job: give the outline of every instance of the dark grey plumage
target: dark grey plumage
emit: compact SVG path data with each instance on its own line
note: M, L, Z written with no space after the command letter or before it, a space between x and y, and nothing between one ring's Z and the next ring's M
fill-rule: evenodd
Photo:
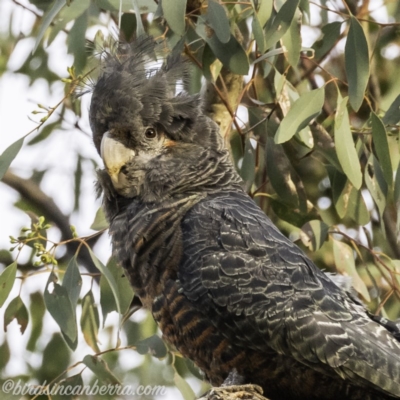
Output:
M94 87L90 116L95 145L105 161L106 169L99 172L99 185L104 194L104 207L109 220L114 252L126 271L133 287L145 307L151 310L166 339L201 368L213 385L220 385L231 372L236 370L246 383L254 383L263 387L265 395L273 399L379 399L400 398L400 344L382 323L373 321L362 306L321 272L296 245L284 237L244 191L213 121L203 115L199 97L176 92L177 81L185 79L185 68L179 56L169 57L160 69L146 69L146 61L154 58L155 44L151 38L142 38L132 45L122 45L113 53L105 54L99 79Z

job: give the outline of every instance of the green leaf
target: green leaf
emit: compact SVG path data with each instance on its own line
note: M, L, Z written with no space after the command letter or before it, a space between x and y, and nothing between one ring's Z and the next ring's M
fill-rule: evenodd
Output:
M30 336L26 348L27 350L33 352L36 348L36 344L38 340L41 335L43 326L43 318L45 314L46 310L42 293L40 292L35 292L30 295L30 313L32 324Z
M174 383L175 385L181 393L184 400L195 400L196 396L192 389L185 379L180 376L177 372L175 372L174 377Z
M328 53L339 39L341 26L343 23L336 21L323 26L321 30L323 36L321 39L314 43L313 47L315 51L315 59L318 60L320 59Z
M307 212L307 199L303 184L300 178L291 164L283 149L282 145L275 144L272 138L268 137L266 147L266 164L268 176L272 186L278 195L281 202L294 208L298 208L303 212Z
M246 190L247 191L250 189L254 182L255 174L255 150L252 145L250 137L249 136L246 140L242 165L240 169L240 174L244 182L245 182Z
M70 359L70 353L68 348L65 342L59 333L54 333L43 351L43 355L42 362L40 368L35 374L40 382L50 382L61 374L65 373L65 370L69 367ZM51 400L56 400L53 396ZM63 400L67 400L64 396Z
M15 281L16 277L17 268L17 264L18 263L14 262L13 263L6 267L0 276L0 307L2 307L3 306L11 291Z
M104 275L101 275L100 280L100 303L103 321L103 328L104 328L106 320L108 314L114 311L118 312L116 304L114 295L108 282Z
M22 147L23 142L25 138L25 136L13 143L6 149L4 151L0 156L0 180L1 180L8 169L13 160L16 156Z
M199 16L196 28L196 33L208 44L215 55L224 65L227 68L232 72L239 75L245 75L248 73L249 65L249 61L246 52L233 35L231 35L229 42L225 43L220 42L214 31L211 30L206 24L204 18L200 17Z
M73 5L63 8L60 12L57 17L54 21L54 26L52 26L47 42L48 46L51 44L60 31L64 29L68 23L76 19L82 15L89 7L91 3L90 0L81 0L77 1L74 1Z
M275 136L275 143L280 144L289 140L298 132L307 126L313 118L314 119L321 111L324 100L324 88L321 88L302 94L299 99L294 102L289 111L282 121Z
M221 43L225 43L229 42L231 34L230 29L229 21L226 14L224 7L215 0L208 0L208 7L206 17L209 24L214 31L218 38Z
M266 32L266 48L268 49L272 47L278 40L280 40L289 28L294 16L300 0L291 0L284 3L275 17L270 28Z
M121 314L124 315L129 311L134 295L133 290L123 268L119 266L114 257L111 257L108 262L106 267L113 277L117 287L118 300L120 305ZM118 311L113 292L106 278L102 276L100 279L100 286L101 294L100 301L103 317L103 323L104 325L107 314L113 311Z
M304 245L308 247L311 251L315 251L319 249L327 239L328 236L329 226L323 222L319 220L313 220L306 223L301 229L300 233L300 237Z
M66 288L57 283L58 277L52 272L51 272L45 288L44 299L47 309L59 326L63 334L69 339L71 343L68 343L73 350L77 343L77 326L75 312L70 299ZM52 289L51 293L49 289Z
M20 329L22 334L25 332L29 319L28 311L20 296L18 296L12 300L6 309L4 315L4 331L7 332L7 327L15 318L20 326Z
M185 35L185 20L186 4L186 0L162 0L162 8L164 16L168 24L172 31L181 36Z
M72 305L72 307L75 311L77 305L82 285L82 279L79 270L76 257L73 257L69 262L62 282L62 286L66 289L67 293Z
M400 162L399 162L396 174L394 189L394 200L396 205L397 213L396 230L396 234L399 239L400 235Z
M157 334L147 338L140 341L136 344L136 349L139 354L146 354L148 353L158 358L164 358L167 354L167 349L164 343L161 338Z
M113 374L105 361L100 358L96 356L90 355L86 355L82 361L102 382L108 383L114 385L120 383L117 377Z
M99 316L97 307L95 303L92 291L90 290L84 297L82 300L82 311L81 318L80 322L82 331L86 342L96 353L100 352L98 345Z
M339 96L338 101L338 105L335 117L335 134L334 138L337 155L341 166L345 174L356 189L360 189L362 182L362 174L357 152L355 148L351 132L347 107L348 98L341 99Z
M260 23L257 15L256 14L253 16L252 25L252 29L253 35L260 53L264 53L266 49L265 44L266 46L264 34L262 27Z
M389 147L387 135L385 127L381 119L373 112L371 114L372 128L372 132L373 142L375 146L376 153L382 169L384 177L389 187L392 187L393 183L393 172Z
M383 213L386 206L387 186L386 182L383 177L383 174L378 161L372 153L369 158L365 169L364 176L365 182L368 189L378 208L379 213L381 221L382 234L385 235L385 228L383 222Z
M47 29L50 25L55 17L61 9L65 6L66 2L66 0L55 0L53 4L49 10L43 15L42 22L38 33L36 37L36 41L33 49L32 52L33 53L35 52L37 48Z
M118 285L111 271L102 263L100 261L94 254L91 249L89 249L89 253L91 257L93 262L98 270L99 270L106 279L109 285L114 296L115 303L117 308L117 310L120 316L120 321L121 323L121 318L122 312L119 289Z
M121 5L122 12L131 12L132 8L132 0L94 0L94 3L101 9L112 11L119 11ZM153 0L135 0L138 5L141 14L154 13L157 9L157 3Z
M350 27L345 46L345 66L349 88L349 98L352 108L357 112L363 101L365 90L367 86L370 72L368 43L361 25L353 15L350 19Z
M75 393L79 393L82 389L84 386L84 384L81 373L78 373L78 374L68 377L60 382L56 382L54 385L54 392L57 393L66 393L70 392ZM60 400L70 400L70 398L62 397ZM71 400L75 399L77 397L71 397ZM58 400L57 398L54 398L54 400Z
M5 338L3 343L1 344L0 349L0 370L3 370L6 366L8 363L10 359L10 349L7 341L6 338Z
M83 157L79 154L78 154L76 167L74 177L74 206L73 210L75 211L79 210L80 202L81 189L82 177L83 172L82 169L82 163Z
M27 143L28 146L30 146L38 143L45 139L55 130L59 128L60 128L60 121L56 121L56 122L48 124L44 126L40 133Z
M352 282L353 286L358 293L360 293L367 302L371 301L369 293L367 288L365 284L357 272L354 259L353 250L346 244L337 240L333 240L333 246L334 256L336 268L338 272L344 275L348 275L352 277Z
M110 257L107 264L107 268L113 276L117 286L118 296L121 312L121 314L125 314L129 310L134 294L133 290L127 277L124 269L119 265L114 257Z
M86 44L86 40L85 36L88 24L88 12L86 11L80 16L75 20L74 24L70 30L67 40L68 46L68 52L72 53L74 57L74 65L78 74L82 72L86 64L87 59Z
M300 53L302 45L301 29L302 17L302 13L297 9L287 32L282 36L282 45L286 48L287 52L287 58L289 63L292 67L296 67L299 61L300 57Z
M385 114L383 118L383 123L386 125L393 125L397 124L400 120L400 95L398 95L389 108Z
M271 17L273 9L273 0L259 0L258 3L257 17L261 26L262 29Z
M316 211L310 212L311 211L303 212L297 209L293 209L293 207L285 205L281 200L277 200L270 198L271 205L274 212L277 216L283 220L288 222L293 225L300 228L307 222L314 219L318 218Z
M95 217L95 218L90 228L91 229L98 231L105 229L108 229L109 225L109 224L106 219L103 208L100 206L97 211Z

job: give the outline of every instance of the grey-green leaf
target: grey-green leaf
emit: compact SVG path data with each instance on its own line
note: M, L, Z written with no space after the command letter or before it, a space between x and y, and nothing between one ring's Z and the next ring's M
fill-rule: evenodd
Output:
M383 121L385 125L393 125L397 124L400 120L400 95L398 95L389 108L385 114L384 118L383 116Z
M361 25L353 15L350 19L350 27L345 46L345 66L349 88L349 100L352 107L357 112L363 101L365 91L368 81L370 72L368 43Z
M255 175L255 150L252 145L250 138L246 138L244 153L242 165L240 170L240 174L245 183L246 187L246 191L250 189L254 181Z
M75 343L77 339L77 327L75 313L66 288L57 283L57 276L52 272L51 272L45 288L44 299L47 309L59 326L64 335L68 337L71 343ZM50 293L50 285L53 287Z
M371 113L372 131L373 142L375 146L376 153L380 162L383 173L385 180L390 188L393 184L393 172L389 147L387 135L384 124L380 118L373 112Z
M100 352L97 341L98 341L99 317L98 310L94 300L93 294L91 290L82 298L82 311L81 318L80 322L82 331L86 342L96 353Z
M355 148L350 127L349 118L347 107L348 98L347 97L343 99L339 98L338 105L335 117L335 134L334 136L336 151L340 164L345 174L356 189L360 189L362 182L362 174L357 152Z
M98 231L105 229L106 229L110 226L109 225L107 221L102 207L100 206L97 211L95 217L95 218L90 228L91 229Z
M97 268L103 275L106 278L109 285L114 296L115 301L118 312L121 316L121 307L118 290L118 286L116 280L115 280L113 275L109 269L95 256L91 249L89 249L89 252L93 262Z
M49 10L45 13L42 19L42 23L38 34L36 38L36 41L32 52L33 54L36 50L47 29L50 25L55 17L61 9L65 6L66 2L66 0L55 0L53 4Z
M272 47L278 40L280 40L285 33L289 28L294 16L300 0L291 0L284 3L275 17L272 23L271 28L267 30L266 35L266 48L268 49Z
M287 114L282 121L275 136L275 143L279 144L290 140L295 134L308 125L310 121L320 113L324 102L324 87L303 94L295 101Z
M323 36L321 39L314 43L313 47L315 50L315 59L318 60L322 58L325 54L329 52L338 40L340 35L340 31L342 23L337 21L324 25L321 30Z
M78 302L80 292L82 285L82 279L79 270L76 258L74 256L70 261L67 267L62 284L63 287L66 288L69 297L70 299L74 310Z
M319 249L327 239L329 228L329 226L323 222L319 220L313 220L308 222L301 228L300 237L304 245L308 247L313 251L315 251Z
M29 316L28 311L20 296L18 296L12 300L6 309L4 313L4 331L7 332L7 327L15 318L20 326L20 328L22 335L26 329L29 320Z
M231 35L228 43L221 43L216 35L206 24L203 18L199 17L195 32L208 44L215 55L224 65L226 67L232 72L239 75L246 75L249 68L249 61L246 52L233 35Z
M186 0L162 0L162 8L164 16L168 24L172 31L181 36L183 36L185 32L185 18L186 4Z
M292 67L296 67L299 61L300 57L301 45L302 47L301 33L302 13L297 9L288 29L282 38L282 42L285 47L287 51L287 58L289 63Z
M11 291L15 281L17 268L17 264L18 263L14 262L4 269L0 276L0 307L2 307L9 295Z
M371 301L368 290L365 284L359 275L356 268L353 254L353 250L346 244L337 240L333 240L334 257L337 270L341 273L352 277L352 283L357 292L361 294L367 302Z
M15 142L13 143L6 149L4 151L0 156L0 180L1 180L8 169L11 163L18 153L22 147L23 142L25 137L22 137Z
M88 368L92 370L97 377L102 381L111 384L120 384L118 378L113 374L108 365L105 361L100 358L96 356L90 355L86 355L82 361Z
M229 21L226 14L224 7L215 0L208 0L208 7L206 16L209 24L214 31L218 38L220 42L225 43L229 42L231 34L230 29Z

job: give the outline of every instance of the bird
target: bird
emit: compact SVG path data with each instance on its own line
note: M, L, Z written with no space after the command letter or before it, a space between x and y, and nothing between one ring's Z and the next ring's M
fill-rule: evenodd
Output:
M89 118L94 144L105 164L97 173L97 187L103 198L103 207L108 221L113 253L122 267L142 305L151 312L167 343L195 363L212 386L219 387L236 375L240 383L259 385L268 399L333 399L372 400L400 398L400 345L397 325L372 316L364 306L317 267L296 244L283 235L246 192L215 122L204 113L200 94L188 94L184 84L190 79L187 60L177 51L172 51L160 61L156 55L165 45L148 36L141 36L131 43L118 42L100 54L98 78L93 82Z

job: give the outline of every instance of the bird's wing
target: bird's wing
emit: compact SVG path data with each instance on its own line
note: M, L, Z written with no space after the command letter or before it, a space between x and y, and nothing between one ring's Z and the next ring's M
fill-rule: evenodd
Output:
M342 377L366 386L370 385L392 394L400 396L400 345L386 329L368 318L363 308L356 304L309 260L301 250L281 233L245 193L232 192L206 199L195 206L186 216L182 224L183 258L179 268L179 278L183 293L197 307L208 315L211 320L225 335L233 338L238 345L262 351L273 350L291 357L315 369L328 366Z

